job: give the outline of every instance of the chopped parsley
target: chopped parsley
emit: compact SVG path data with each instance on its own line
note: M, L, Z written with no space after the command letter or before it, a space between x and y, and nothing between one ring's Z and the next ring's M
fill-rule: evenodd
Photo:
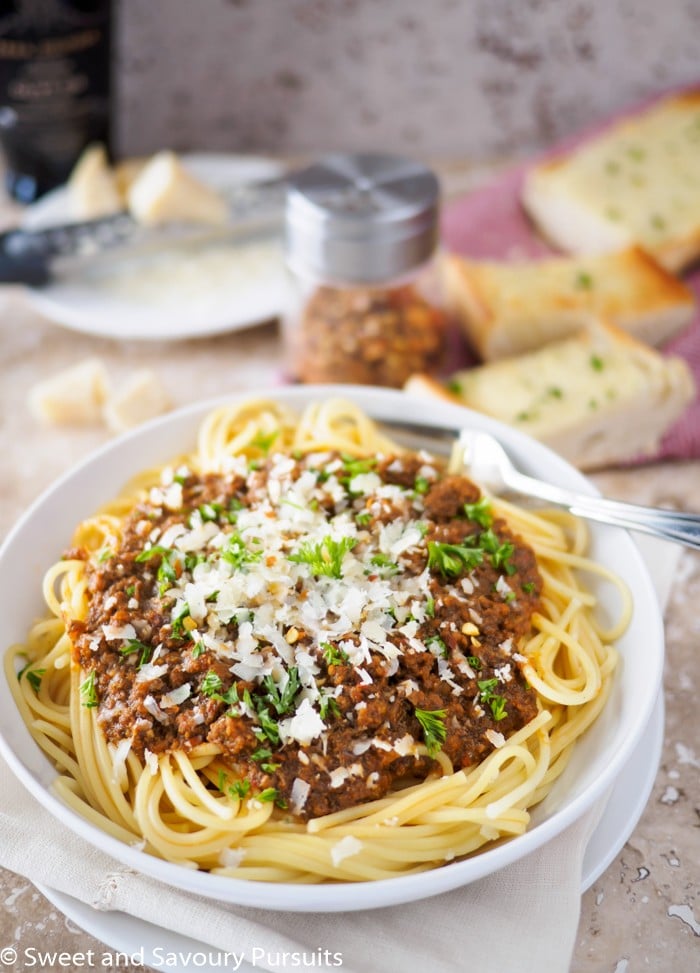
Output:
M371 559L371 564L383 571L384 576L391 576L399 573L400 570L399 565L385 554L381 553L376 553Z
M125 594L130 598L134 596L136 588L135 584L130 584L125 590Z
M521 586L523 591L527 594L531 594L535 590L535 586L534 582L526 582Z
M184 625L185 619L190 616L190 610L188 602L183 602L176 615L172 617L171 629L173 638L181 638L185 637L185 629Z
M209 670L206 674L200 686L200 692L205 695L211 698L219 696L223 685L221 679L215 671Z
M603 370L604 366L604 361L600 356L596 354L591 354L589 361L590 367L595 371L599 372Z
M463 392L463 385L458 379L452 379L447 382L446 387L448 391L456 395L461 395Z
M111 548L107 547L103 547L99 552L97 557L98 563L104 563L112 557L114 556L114 552Z
M241 569L249 564L259 562L262 558L263 553L262 549L257 547L252 549L248 547L238 531L233 531L228 537L226 545L221 551L221 558L236 569Z
M493 517L490 500L482 496L477 502L464 504L464 511L467 518L485 528L489 528L493 522Z
M477 681L479 692L479 699L488 705L491 711L494 720L499 721L506 717L507 713L505 709L506 703L506 698L494 692L499 683L498 679L494 677L489 679Z
M593 288L593 279L589 272L582 271L578 273L575 281L575 285L578 289L589 290Z
M438 571L445 577L456 577L464 570L471 570L483 562L484 551L480 548L468 546L428 541L428 567Z
M136 653L140 653L139 660L137 665L139 669L148 663L153 652L153 646L142 642L137 639L129 639L126 645L119 650L122 657L127 657Z
M294 666L289 668L288 672L289 676L288 680L283 690L281 691L271 675L264 676L264 685L267 690L264 700L281 716L288 712L293 706L295 696L300 688L300 684L298 668Z
M338 717L341 715L337 701L333 695L325 694L320 697L320 713L321 719L326 720L329 716Z
M425 477L421 476L417 476L415 480L414 485L414 490L417 494L422 495L426 494L430 488L431 485L429 480Z
M372 519L372 514L368 511L362 511L355 516L355 522L360 526L368 526Z
M34 692L38 694L41 686L42 677L46 674L46 669L30 669L31 663L28 663L18 674L18 680L20 680L23 676L30 685Z
M251 442L251 446L261 450L266 456L279 435L279 430L275 430L265 435L261 430Z
M425 615L428 617L435 617L435 601L433 597L426 599L425 606Z
M246 779L242 779L234 782L229 789L228 793L232 796L242 799L245 798L249 791L251 786L250 781Z
M340 648L328 642L322 642L320 645L324 659L328 665L343 665L348 663L348 656L346 652Z
M312 574L316 576L328 576L338 579L342 578L342 562L346 554L357 544L357 538L344 537L337 541L329 535L318 543L308 542L301 545L295 553L288 555L288 560L294 563L305 564L309 565Z
M217 502L210 502L200 505L197 509L203 522L217 522L223 510L222 504Z
M81 683L79 687L79 691L82 705L87 708L95 708L98 704L98 698L95 683L96 675L93 669Z
M446 739L446 728L445 724L446 710L442 709L430 711L415 708L415 715L422 727L424 740L429 756L434 757L441 749Z
M513 542L501 542L495 533L490 529L481 533L479 540L482 547L488 553L490 562L495 569L504 571L507 575L511 575L516 572L516 568L512 561L515 548Z
M442 638L438 635L433 635L426 639L425 642L426 648L435 645L443 658L448 658L448 649L446 644Z
M277 788L269 787L258 793L255 796L259 801L267 803L268 802L273 802L278 803L280 799L280 796Z

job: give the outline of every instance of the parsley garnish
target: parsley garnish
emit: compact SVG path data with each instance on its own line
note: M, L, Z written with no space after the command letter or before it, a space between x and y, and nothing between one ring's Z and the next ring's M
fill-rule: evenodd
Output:
M361 526L367 526L371 522L372 518L371 512L367 511L363 511L355 516L356 523Z
M202 641L198 641L192 648L192 658L197 659L206 651L204 643Z
M267 675L264 679L264 685L267 690L264 700L271 705L279 716L284 715L292 706L296 695L300 687L299 675L297 667L289 667L289 678L284 688L281 692L271 675Z
M125 590L126 595L130 598L134 596L136 588L135 584L130 584Z
M127 657L140 651L138 665L139 670L143 666L148 663L153 652L153 646L144 643L137 639L130 639L124 647L119 650L122 656Z
M342 562L346 554L354 547L357 542L356 538L344 537L337 541L327 535L323 540L317 543L310 543L302 544L296 552L288 556L288 560L294 563L305 563L309 565L312 574L316 576L328 576L338 579L342 578Z
M463 387L460 381L454 379L450 379L447 383L446 387L448 391L456 395L461 395L463 392Z
M176 638L184 638L184 619L190 615L190 609L187 602L183 602L183 603L177 614L173 616L171 626L172 636Z
M262 802L277 802L279 795L277 788L269 787L255 795L258 800Z
M590 357L589 362L592 369L599 372L603 370L604 366L604 362L602 358L596 354L592 354Z
M575 282L575 286L580 289L589 290L593 288L593 279L589 272L582 271L578 273Z
M464 504L464 510L467 518L485 528L489 528L492 524L493 518L490 499L482 496L477 502Z
M321 719L326 720L329 716L338 717L340 716L340 709L334 696L329 694L321 695L320 702L320 713Z
M339 479L341 483L346 483L353 479L355 476L368 473L374 470L377 464L377 460L373 457L355 457L349 454L342 453L341 458L344 467L343 474Z
M422 476L418 476L415 480L414 485L414 491L418 494L422 495L427 493L431 486L430 481L426 478Z
M432 645L436 645L442 658L448 658L448 649L446 644L442 638L438 635L434 635L425 640L426 647L430 647Z
M506 701L505 697L495 693L494 690L499 684L498 679L494 677L489 679L476 681L479 688L479 697L481 701L488 704L491 710L494 720L499 721L508 716L505 709Z
M95 682L96 675L94 669L81 683L79 687L80 696L82 705L88 708L95 708L98 704L98 700Z
M222 504L217 502L212 502L208 503L204 503L197 508L203 522L216 522L223 510Z
M30 669L26 666L18 675L18 678L21 678L23 674L35 693L39 693L40 688L43 675L46 673L46 669Z
M516 572L516 568L511 559L514 553L514 544L510 542L501 542L495 533L490 529L481 533L479 540L484 549L489 555L489 559L492 565L495 569L503 571L510 576Z
M268 454L271 447L279 435L279 430L275 430L265 435L261 430L251 442L251 446L259 449L266 455Z
M521 585L522 589L524 593L530 594L534 592L535 586L534 582L528 582Z
M370 563L374 566L384 570L386 574L390 576L395 575L400 571L399 565L385 554L381 553L376 553L371 559Z
M342 665L348 663L348 656L346 652L340 648L335 646L328 642L321 642L320 646L322 650L324 659L328 665Z
M99 563L104 563L108 560L114 555L114 551L108 547L103 547L98 554L97 559Z
M250 781L246 779L242 779L234 782L234 783L229 789L229 793L232 797L234 794L237 798L242 799L247 795L250 789Z
M435 601L433 597L426 599L425 608L425 615L428 617L435 617Z
M444 721L446 716L446 710L444 709L429 711L416 708L415 715L421 725L423 732L424 740L429 756L434 757L441 749L446 739L446 729Z
M428 568L439 570L444 577L454 577L458 575L464 570L470 570L482 563L484 552L481 548L468 546L428 541Z
M219 696L222 688L222 681L218 674L212 670L209 670L206 674L200 686L200 692L209 697L212 698Z
M237 530L229 535L226 546L221 550L221 558L232 565L235 569L239 569L248 564L260 561L263 553L261 549L251 549L246 546L245 542Z

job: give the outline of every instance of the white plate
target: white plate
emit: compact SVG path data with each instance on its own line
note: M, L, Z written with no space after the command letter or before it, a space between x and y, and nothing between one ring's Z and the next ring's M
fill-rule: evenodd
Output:
M588 889L615 859L634 830L648 801L658 769L662 750L664 725L663 693L660 693L649 723L638 745L617 779L602 817L587 846L583 861L582 892ZM64 893L40 886L42 893L62 912L84 930L114 950L143 958L143 963L155 969L185 973L202 968L193 961L178 961L173 966L166 954L176 954L181 957L199 952L212 953L212 948L189 938L120 912L101 912ZM240 966L241 973L253 973L254 967L246 962Z
M101 337L144 340L185 339L236 330L276 317L284 308L286 285L280 238L274 232L240 246L231 242L202 246L172 247L151 258L116 263L114 272L89 272L26 291L31 303L41 313L65 327ZM216 189L226 190L240 184L274 177L282 171L280 164L265 158L202 154L192 154L182 160L195 176ZM33 231L70 220L66 187L59 187L25 211L23 226Z
M336 912L375 908L428 897L479 879L525 856L556 836L607 793L630 758L649 721L662 680L663 628L656 595L640 553L626 531L599 525L591 526L591 555L624 578L633 594L634 612L628 629L616 644L622 656L608 703L594 724L578 742L567 767L544 801L534 809L530 829L524 834L468 858L428 872L362 884L361 896L356 884L308 885L255 883L187 869L146 854L107 835L65 806L51 791L56 771L37 746L19 717L7 685L0 679L0 751L20 780L53 815L92 844L131 867L171 885L221 901L283 911ZM40 608L40 583L43 572L68 545L74 525L115 495L122 483L141 470L180 455L188 442L194 444L198 424L217 402L200 403L158 419L110 443L64 476L32 506L8 537L0 553L0 614L5 642L21 641ZM396 418L446 426L468 425L497 435L523 471L564 486L590 493L595 491L585 478L544 446L492 420L444 402L415 399L403 393L372 388L334 387L298 387L272 390L271 397L297 407L338 393L347 395L380 420ZM596 586L602 612L610 618L618 613L617 597L609 585Z

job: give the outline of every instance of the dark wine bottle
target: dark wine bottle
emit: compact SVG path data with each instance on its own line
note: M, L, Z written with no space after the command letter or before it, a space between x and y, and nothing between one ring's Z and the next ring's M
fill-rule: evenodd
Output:
M99 141L109 145L110 103L110 56L112 3L108 0L0 0L0 140L4 156L6 185L9 193L21 202L30 202L65 181L82 150L89 143Z

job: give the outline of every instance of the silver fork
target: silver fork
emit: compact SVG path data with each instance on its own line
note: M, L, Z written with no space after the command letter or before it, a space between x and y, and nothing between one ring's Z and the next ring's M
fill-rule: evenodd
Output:
M464 429L459 432L458 442L463 454L463 462L473 480L495 495L508 493L537 498L568 509L576 515L604 523L639 531L683 544L700 550L700 514L678 512L579 494L524 474L517 470L501 445L495 438L484 432Z

